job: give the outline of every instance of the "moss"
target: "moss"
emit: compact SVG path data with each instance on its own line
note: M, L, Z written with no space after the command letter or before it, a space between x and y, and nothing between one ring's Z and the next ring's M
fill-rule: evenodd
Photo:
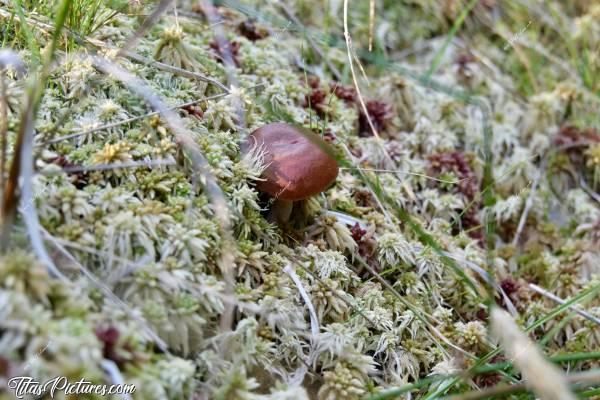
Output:
M148 113L148 104L112 77L101 75L87 59L68 53L56 63L36 120L36 206L51 256L71 283L51 279L27 245L26 228L19 219L11 246L22 248L0 258L0 333L16 339L11 351L0 355L21 364L48 340L57 340L57 347L36 363L35 376L40 379L49 372L106 381L99 364L106 354L97 327L111 325L127 345L132 356L119 366L124 382L138 384L137 398L187 398L200 393L210 398L356 398L416 381L454 364L459 369L475 364L453 355L457 346L480 357L494 346L486 338L482 271L493 261L497 281L514 283L509 297L519 312L518 322L525 327L554 308L556 303L529 290L530 281L567 300L589 286L598 274L597 225L600 209L578 179L596 189L597 145L558 149L581 139L594 141L594 130L559 128L564 122L589 120L598 102L587 93L598 85L590 78L594 65L580 71L583 82L565 81L564 71L529 47L503 50L504 40L482 28L482 21L495 30L491 17L498 14L510 30L518 31L528 11L511 4L478 5L458 32L476 56L450 44L434 79L434 90L381 62L386 58L404 60L398 64L415 71L425 71L440 49L435 38L446 33L457 16L456 2L376 2L375 58L362 51L369 37L368 2L350 4L350 34L371 83L360 86L369 111L365 114L351 85L343 43L316 40L324 56L311 51L303 35L322 34L333 40L340 31L340 1L317 8L314 1L296 0L293 9L307 26L306 32L282 25L253 40L240 36L240 25L249 22L244 12L219 7L221 28L239 64L228 71L222 62L224 47L215 46L216 27L202 17L204 10L183 1L176 15L166 13L131 50L151 59L199 73L228 85L228 72L237 79L230 93L178 111L184 125L208 163L201 172L214 178L223 194L229 218L226 222L214 188L210 190L162 116L152 116L122 124L117 122ZM329 140L334 155L345 162L334 185L322 194L298 204L290 227L276 226L264 218L271 203L255 187L264 169L264 153L242 153L240 144L251 130L280 118L306 128ZM117 63L140 77L171 107L222 92L215 85L121 57ZM547 351L591 352L593 326L577 315L567 322L562 315L549 321L534 332L540 337L556 326L557 332L544 343ZM120 47L142 22L132 14L148 15L150 4L129 14L119 14L88 34L109 47ZM23 81L8 73L9 149L16 143ZM596 10L564 8L578 26L575 49L597 34ZM564 47L538 17L526 37L559 50ZM462 277L418 234L399 209L419 224L457 265ZM31 58L15 20L1 31L27 61ZM490 119L482 122L480 109L461 100L460 91L481 95L489 105ZM81 275L70 255L116 295L119 302ZM115 123L88 135L48 144L47 140ZM244 2L269 15L282 12L267 1ZM107 164L160 161L163 165L103 169ZM379 125L381 137L365 137L367 114ZM492 188L482 187L483 168L491 168L497 180ZM487 158L482 124L490 123L492 153ZM291 379L309 365L305 391ZM513 244L527 201L531 202L525 224ZM63 172L64 167L97 168L92 173ZM381 285L369 270L376 270L397 292ZM168 354L147 332L156 333L170 350ZM221 317L233 303L233 323ZM495 201L481 206L486 189ZM457 384L453 390L463 392L470 387ZM585 309L599 306L595 297ZM47 36L35 34L45 47ZM495 248L486 249L485 234ZM498 228L488 232L490 218ZM343 72L336 78L330 65Z

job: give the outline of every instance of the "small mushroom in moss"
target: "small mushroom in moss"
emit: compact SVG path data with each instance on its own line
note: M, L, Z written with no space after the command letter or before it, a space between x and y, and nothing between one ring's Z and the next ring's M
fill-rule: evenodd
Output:
M251 146L261 146L264 150L267 167L263 173L257 187L260 191L266 193L275 199L268 218L272 221L283 223L287 222L290 218L294 202L309 198L327 189L336 179L339 169L336 159L330 155L329 145L318 136L312 133L285 123L271 123L257 129L250 134L244 146L246 150Z

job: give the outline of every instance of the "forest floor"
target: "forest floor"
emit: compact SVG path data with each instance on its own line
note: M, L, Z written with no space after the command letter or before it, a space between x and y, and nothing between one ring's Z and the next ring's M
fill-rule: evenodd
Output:
M0 400L18 395L15 378L26 376L43 383L57 377L100 385L133 384L136 391L123 397L58 390L53 398L210 399L481 399L485 398L544 399L600 398L600 4L594 1L472 0L289 0L220 0L214 3L198 1L0 0ZM248 146L251 132L272 122L284 122L321 147L339 166L335 182L314 196L294 202L290 219L272 219L278 200L259 190L278 153L260 146ZM313 170L304 185L326 173Z

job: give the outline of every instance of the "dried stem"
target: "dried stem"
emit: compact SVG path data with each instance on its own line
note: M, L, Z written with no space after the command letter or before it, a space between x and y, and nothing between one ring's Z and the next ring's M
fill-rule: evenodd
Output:
M507 355L521 372L528 388L532 389L540 398L547 400L571 400L575 399L561 370L547 360L537 346L518 326L508 313L498 307L493 307L490 313L491 331L499 341Z
M555 295L534 284L530 283L528 286L530 289L560 304L565 304L566 301ZM568 308L572 310L576 313L592 322L596 323L596 324L600 325L600 319L582 310L575 306L569 306Z
M212 84L227 93L229 93L229 89L227 87L217 80L198 73L173 66L160 62L148 59L135 52L123 50L119 53L123 56L128 58L133 61L141 63L145 65L152 66L160 70L189 78L194 79Z
M189 131L185 127L181 118L167 107L165 103L144 83L137 77L108 60L98 57L93 57L92 61L98 70L119 80L148 102L152 108L160 112L168 126L175 135L178 143L187 153L190 158L194 173L194 179L199 178L204 185L212 202L215 216L219 224L223 241L220 258L218 263L225 282L226 293L233 297L234 289L234 269L235 245L231 230L231 223L229 207L222 191L209 169L209 165ZM230 331L233 320L233 305L227 305L226 309L221 316L221 329Z
M92 171L99 171L120 169L135 168L144 167L151 168L155 166L172 166L178 164L173 160L149 160L147 161L138 161L123 163L103 164L88 166L64 167L63 171L67 173L87 172Z
M412 310L416 308L407 301L404 297L400 295L392 285L388 282L359 256L357 257L362 266L378 281L387 289L402 303ZM432 332L446 344L460 353L471 359L475 359L475 356L454 344L447 338L430 322L424 319L423 321L432 331ZM433 316L424 312L419 312L428 318L434 323L439 324L440 322ZM421 319L419 313L414 313Z
M0 72L0 146L0 193L4 192L4 179L6 159L7 145L8 123L7 96L5 81L5 72L3 68Z
M79 132L74 133L54 138L40 144L40 146L54 143L79 137L84 136L100 131L111 129L121 125L133 122L160 114L160 111L155 111L142 115L129 118ZM211 100L213 100L224 97L230 94L229 92L214 95L177 105L169 108L169 110L175 110ZM263 84L258 84L246 89L248 90L257 88L263 86Z
M109 287L100 280L80 263L73 255L62 246L60 242L45 230L42 228L45 237L51 242L53 246L63 254L69 261L73 263L84 276L112 302L125 312L128 316L139 323L147 337L154 342L164 353L169 355L170 353L166 344L150 327L143 317L137 313L132 311L129 306L113 293Z
M371 119L359 87L354 68L353 55L353 50L351 38L348 29L348 0L344 0L343 22L344 28L344 35L346 43L348 59L351 73L353 81L357 94L360 104L375 137L379 138L379 134L376 129Z
M372 51L373 43L374 32L375 18L375 0L370 0L369 9L369 48L368 46L369 51Z
M583 190L594 200L598 203L600 204L600 194L599 194L592 189L580 175L579 177L579 183Z
M21 170L25 168L23 184L23 192L28 197L27 201L33 202L32 185L31 179L33 175L33 140L34 122L52 66L59 38L69 10L70 0L62 0L57 8L55 27L39 74L33 75L30 80L22 114L16 143L14 149L14 154L7 184L3 193L3 199L0 213L2 225L0 235L0 250L8 248L10 235L19 200L18 187ZM53 264L46 251L39 234L39 223L34 206L31 211L24 213L25 221L31 237L32 245L41 261L47 264L51 274L60 278L64 278Z

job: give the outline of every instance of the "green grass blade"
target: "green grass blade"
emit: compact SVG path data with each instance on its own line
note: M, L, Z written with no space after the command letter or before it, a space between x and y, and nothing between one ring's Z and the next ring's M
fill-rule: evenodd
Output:
M471 0L467 6L463 10L454 23L444 42L442 46L437 52L434 57L432 63L429 68L425 75L426 79L430 78L440 65L447 48L453 39L464 22L467 16L479 1L480 0Z

